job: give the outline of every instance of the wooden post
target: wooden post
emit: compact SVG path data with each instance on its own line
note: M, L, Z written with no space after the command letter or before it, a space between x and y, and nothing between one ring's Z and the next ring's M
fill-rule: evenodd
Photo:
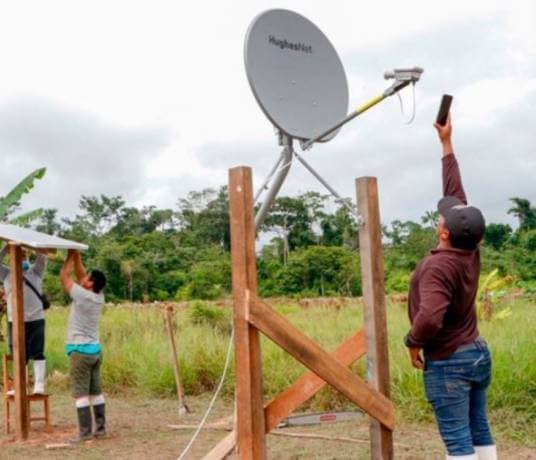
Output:
M364 326L365 330L368 366L368 379L370 384L389 399L390 397L390 384L387 327L386 320L383 260L377 179L373 177L364 177L356 179L356 188L358 209L365 222L359 227L359 238L364 308ZM391 460L393 456L393 438L392 431L375 420L371 419L370 431L371 441L371 460Z
M27 400L26 361L25 329L24 316L24 306L22 276L22 251L20 246L10 242L10 271L12 314L13 359L15 400L16 432L16 437L19 441L28 439L29 417Z
M255 228L253 210L252 179L251 167L238 167L230 170L229 175L230 216L232 259L232 277L234 304L234 321L236 376L236 400L237 406L236 429L236 440L239 459L261 460L266 458L265 429L262 387L262 368L260 342L258 330L249 324L246 317L248 299L247 290L256 295L257 285L255 243Z
M173 306L167 305L165 308L165 319L166 327L170 341L170 345L172 353L172 362L174 373L177 394L179 406L178 410L180 415L184 415L190 411L184 401L184 391L181 380L180 373L179 362L172 322Z

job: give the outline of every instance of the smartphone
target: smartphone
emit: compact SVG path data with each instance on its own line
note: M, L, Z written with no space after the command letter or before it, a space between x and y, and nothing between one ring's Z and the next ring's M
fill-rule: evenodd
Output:
M436 120L436 123L443 126L446 124L451 105L453 98L454 97L445 93L442 97L439 109Z

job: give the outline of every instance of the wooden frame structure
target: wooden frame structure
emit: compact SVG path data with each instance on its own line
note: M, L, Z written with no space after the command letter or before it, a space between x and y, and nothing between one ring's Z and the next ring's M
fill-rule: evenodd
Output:
M15 413L15 438L20 441L28 439L30 420L29 400L27 393L26 358L26 348L24 319L23 276L22 270L23 250L28 250L44 254L55 253L57 249L64 249L87 250L86 245L27 229L8 224L0 224L0 240L6 241L9 247L10 265L12 313L13 359L13 374Z
M229 170L229 181L235 341L236 389L236 428L203 458L207 460L223 459L236 447L240 459L266 459L265 435L328 383L371 416L371 458L375 460L389 460L393 458L394 407L390 399L389 369L382 252L377 183L376 178L366 177L355 179L358 207L365 223L360 226L359 234L364 310L364 329L347 339L331 355L257 297L257 286L254 219L253 212L252 173L249 167L239 167ZM263 401L261 352L259 330L309 369L291 386L265 405ZM347 366L366 354L368 361L368 384L350 371Z

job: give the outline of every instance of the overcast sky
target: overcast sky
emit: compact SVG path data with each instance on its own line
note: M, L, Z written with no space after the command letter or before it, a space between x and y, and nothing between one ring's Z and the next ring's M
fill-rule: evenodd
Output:
M353 178L370 174L379 178L382 220L415 219L434 207L440 195L440 149L432 125L442 93L453 94L454 141L470 201L482 208L489 221L516 222L506 214L511 196L527 197L536 205L536 130L534 126L536 102L536 5L533 1L372 2L368 1L167 1L4 1L0 7L0 156L0 196L32 170L46 165L47 175L23 202L24 208L58 208L61 216L75 213L80 195L122 195L130 205L152 204L170 208L189 191L225 184L229 167L244 164L253 167L257 187L280 154L271 125L259 109L248 86L243 64L243 39L249 23L256 14L269 8L284 7L304 14L324 31L337 49L347 72L352 108L387 88L382 72L395 67L419 65L426 70L416 89L416 118L412 125L404 125L396 97L387 100L342 130L331 142L314 147L306 157L342 195L354 197ZM294 194L310 190L325 191L296 163L281 193ZM411 92L403 93L407 110L411 112Z

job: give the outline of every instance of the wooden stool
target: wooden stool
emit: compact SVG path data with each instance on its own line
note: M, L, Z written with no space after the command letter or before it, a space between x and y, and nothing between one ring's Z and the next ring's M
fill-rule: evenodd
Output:
M51 427L50 416L49 398L48 394L28 394L27 399L29 418L29 422L40 421L45 421L45 429L49 429ZM14 359L9 355L3 355L3 386L4 408L4 421L6 434L9 434L10 430L10 407L11 403L14 403L14 394L8 394L8 392L13 389L13 380L9 374L8 364ZM44 415L31 417L31 403L40 401L43 403L43 407Z

